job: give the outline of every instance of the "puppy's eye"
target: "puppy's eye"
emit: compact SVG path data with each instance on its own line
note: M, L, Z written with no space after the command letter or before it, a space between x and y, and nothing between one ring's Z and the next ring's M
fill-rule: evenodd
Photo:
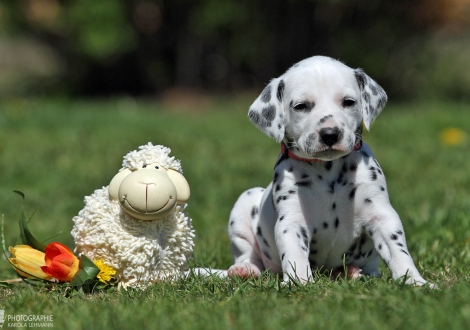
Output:
M159 166L157 165L156 164L155 169L159 169Z
M296 110L306 110L307 108L307 104L305 103L300 103L296 104L293 108Z
M345 98L342 103L343 107L350 107L355 105L356 104L356 100L355 100L351 98Z

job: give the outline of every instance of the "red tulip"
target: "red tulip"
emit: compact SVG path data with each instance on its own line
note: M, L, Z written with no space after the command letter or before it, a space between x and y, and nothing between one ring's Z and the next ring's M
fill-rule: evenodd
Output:
M60 281L70 282L79 269L79 260L69 248L62 244L55 242L51 242L45 249L45 260L46 266L40 268L47 274L54 277Z

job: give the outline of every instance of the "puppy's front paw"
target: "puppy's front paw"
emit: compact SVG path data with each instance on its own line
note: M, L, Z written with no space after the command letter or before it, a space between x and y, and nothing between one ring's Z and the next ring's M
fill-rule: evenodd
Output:
M258 277L259 276L261 272L259 268L255 265L247 262L241 262L243 263L238 263L231 266L228 271L228 276L231 277L235 277L246 278L250 276Z

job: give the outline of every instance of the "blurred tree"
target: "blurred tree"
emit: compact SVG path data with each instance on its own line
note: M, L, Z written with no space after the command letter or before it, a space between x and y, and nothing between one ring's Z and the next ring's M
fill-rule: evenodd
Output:
M435 70L445 71L444 59L448 60L450 53L443 54L435 42L430 42L436 30L447 31L445 36L458 35L455 40L465 40L460 35L468 33L470 0L312 0L124 0L18 0L5 2L0 7L0 46L2 36L29 35L52 48L66 62L66 68L56 88L66 85L65 91L84 95L123 94L152 94L174 86L208 89L212 91L229 91L259 87L280 74L297 61L316 54L332 56L356 67L362 67L393 95L408 97L418 94L416 84L422 84ZM449 77L445 90L466 94L467 88L456 88ZM426 85L431 91L439 83L434 80ZM460 70L451 69L453 75ZM450 46L445 49L458 49ZM464 78L457 81L468 81Z

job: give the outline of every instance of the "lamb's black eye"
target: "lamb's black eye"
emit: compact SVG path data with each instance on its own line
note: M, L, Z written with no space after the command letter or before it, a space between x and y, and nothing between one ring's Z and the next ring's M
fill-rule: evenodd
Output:
M306 110L307 108L307 104L305 103L300 103L296 104L293 108L296 110Z
M145 163L142 167L142 168L146 168L147 166Z
M159 169L159 166L157 165L156 164L155 169Z
M356 100L351 98L345 98L342 103L343 107L350 107L355 105L356 104Z

